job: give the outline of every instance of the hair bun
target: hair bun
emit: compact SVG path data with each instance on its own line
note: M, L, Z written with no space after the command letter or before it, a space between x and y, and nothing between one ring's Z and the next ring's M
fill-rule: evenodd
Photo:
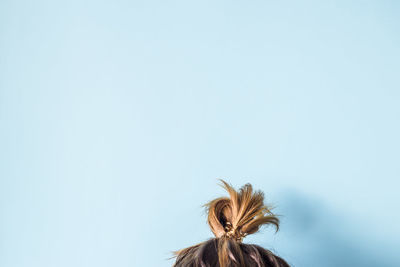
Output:
M279 227L279 220L264 203L264 194L260 191L253 191L252 185L248 184L243 186L237 191L231 186L221 179L222 187L229 193L229 197L224 197L218 198L206 204L208 211L208 223L212 231L217 238L226 238L235 240L239 242L247 235L252 234L258 231L261 225L268 224L273 224L278 231Z

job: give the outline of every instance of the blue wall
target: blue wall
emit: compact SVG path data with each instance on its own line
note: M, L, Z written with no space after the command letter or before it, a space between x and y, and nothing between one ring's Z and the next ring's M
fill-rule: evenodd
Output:
M400 47L399 20L400 4L396 1L152 1L45 1L5 1L0 2L0 267L105 266L171 266L171 251L192 245L211 237L202 204L224 193L217 185L217 178L224 178L235 186L250 182L266 193L267 201L275 206L282 219L281 231L274 235L269 228L246 239L272 249L295 266L399 266L400 225L399 204L400 116Z

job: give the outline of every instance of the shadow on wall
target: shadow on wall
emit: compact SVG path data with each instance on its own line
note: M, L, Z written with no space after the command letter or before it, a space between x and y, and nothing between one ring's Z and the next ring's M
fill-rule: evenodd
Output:
M325 267L337 266L346 267L393 267L400 266L400 261L397 255L387 252L388 245L378 243L370 237L369 233L362 233L357 230L357 226L350 222L348 218L329 209L320 201L309 198L297 193L291 192L286 192L283 196L282 200L279 205L279 209L273 210L278 214L285 214L282 218L280 237L276 249L286 254L282 256L294 267L308 266Z

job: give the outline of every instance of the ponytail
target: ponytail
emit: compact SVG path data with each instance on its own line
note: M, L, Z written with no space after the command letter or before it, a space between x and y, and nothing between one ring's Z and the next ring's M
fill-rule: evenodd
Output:
M175 267L188 266L229 267L233 266L238 267L262 266L285 267L289 266L285 261L271 252L256 245L242 244L243 238L258 231L260 226L271 224L279 231L279 220L264 203L264 194L260 191L253 191L251 184L246 184L237 191L225 181L221 180L222 186L228 193L230 197L222 197L214 200L205 205L208 212L208 223L215 238L191 247L176 252L176 258Z

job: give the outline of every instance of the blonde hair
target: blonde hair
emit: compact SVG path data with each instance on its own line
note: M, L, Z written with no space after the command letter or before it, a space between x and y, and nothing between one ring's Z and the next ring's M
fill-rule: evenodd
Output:
M272 224L278 232L279 226L279 220L264 203L264 194L260 191L253 191L252 185L248 184L242 186L238 191L221 179L222 185L229 195L229 197L222 197L214 200L205 205L208 212L208 223L215 236L215 238L209 240L191 247L180 250L175 252L176 260L174 267L214 267L249 267L253 266L262 267L288 267L289 265L281 258L275 255L271 252L257 245L242 243L243 238L248 235L257 232L262 225L268 224Z

